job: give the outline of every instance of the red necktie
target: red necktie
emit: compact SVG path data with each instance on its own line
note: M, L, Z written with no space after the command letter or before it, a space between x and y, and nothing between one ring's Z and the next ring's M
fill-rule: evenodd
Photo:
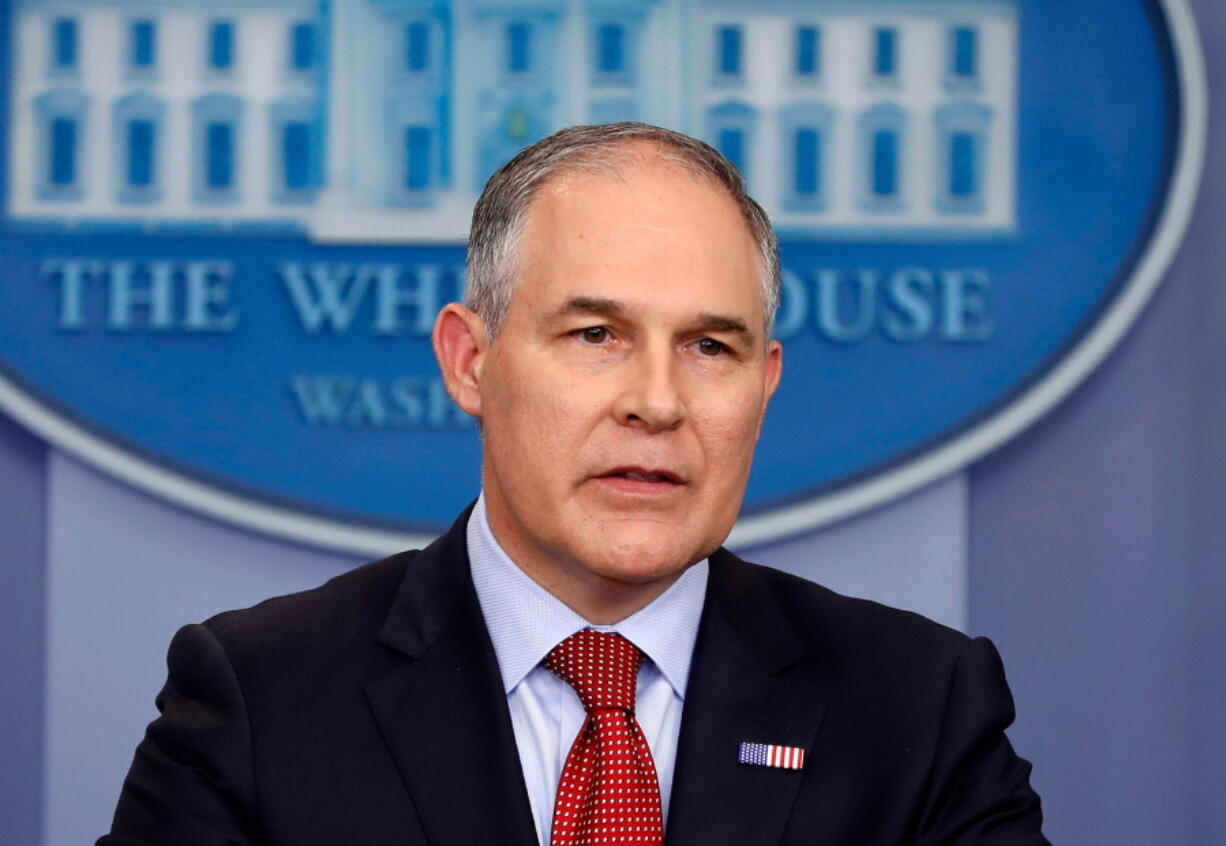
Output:
M566 639L549 653L544 664L575 689L588 715L566 759L559 784L552 825L552 846L631 843L640 846L663 846L663 823L658 780L650 750L634 714L638 669L644 656L633 644L617 634L585 629Z

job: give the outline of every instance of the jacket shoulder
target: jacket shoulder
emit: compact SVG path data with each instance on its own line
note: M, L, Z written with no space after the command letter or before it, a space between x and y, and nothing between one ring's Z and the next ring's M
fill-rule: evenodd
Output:
M290 658L297 654L318 656L342 645L373 641L390 610L406 574L420 551L411 550L363 565L334 577L316 588L268 599L248 608L224 612L207 619L203 625L215 635L232 659L243 655Z
M897 664L918 660L928 665L954 663L971 640L963 633L913 612L891 607L874 601L847 596L801 577L766 566L743 561L732 555L724 563L734 574L734 581L755 585L754 590L768 599L767 606L775 608L812 652L832 658L843 655L856 656L857 660Z

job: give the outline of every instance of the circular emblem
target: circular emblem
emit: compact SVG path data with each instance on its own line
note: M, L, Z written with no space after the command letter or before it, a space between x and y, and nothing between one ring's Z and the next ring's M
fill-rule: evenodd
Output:
M816 527L886 501L967 464L1021 431L1071 391L1112 349L1156 289L1184 233L1200 178L1206 129L1205 80L1195 25L1184 0L793 0L619 0L590 4L579 21L570 3L253 2L221 14L172 0L135 19L122 0L102 0L76 12L19 0L8 11L9 68L2 70L0 267L8 284L0 316L0 407L60 448L169 501L244 527L335 549L372 554L419 544L443 528L478 490L480 448L473 423L449 401L432 358L428 334L439 306L462 295L467 217L486 177L518 150L562 125L633 119L669 126L709 140L740 167L780 233L785 286L776 330L787 351L784 382L769 412L734 543L757 544Z

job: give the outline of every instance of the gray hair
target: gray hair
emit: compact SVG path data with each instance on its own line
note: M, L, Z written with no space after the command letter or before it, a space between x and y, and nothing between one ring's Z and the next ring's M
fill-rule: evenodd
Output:
M644 144L660 160L676 164L697 177L723 187L734 200L757 245L762 262L762 290L767 336L772 330L780 295L780 270L777 240L765 211L747 194L743 176L727 158L704 142L678 132L638 122L625 122L608 124L573 126L559 131L522 150L490 178L474 209L468 247L466 304L481 317L491 338L500 331L509 307L515 281L517 247L527 221L529 205L545 183L559 174L576 170L614 172Z

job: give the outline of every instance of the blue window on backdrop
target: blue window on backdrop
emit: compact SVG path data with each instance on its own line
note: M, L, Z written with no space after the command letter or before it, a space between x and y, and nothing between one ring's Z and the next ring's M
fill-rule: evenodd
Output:
M48 181L52 186L61 187L73 185L77 180L76 172L78 124L76 120L69 118L55 118L50 123L50 139L51 145L49 163Z
M290 68L296 71L304 71L309 70L315 65L315 57L316 39L315 26L309 22L299 22L292 25L290 32Z
M600 26L597 31L597 68L599 72L612 74L623 72L625 64L625 27L615 24L606 24Z
M898 194L899 138L897 131L888 129L882 129L872 132L872 194L879 198L892 198Z
M822 139L819 131L814 128L800 128L795 131L794 140L794 148L793 191L799 196L809 198L821 194L821 179Z
M814 76L820 73L820 30L812 26L801 26L796 29L795 36L795 58L794 69L796 74L800 76Z
M162 100L147 91L136 90L114 101L112 105L113 127L113 143L118 155L114 161L116 169L116 198L119 203L146 202L158 198L160 177L159 169L160 147L166 107Z
M136 188L148 188L154 184L154 164L156 136L156 125L152 120L138 119L129 122L127 126L127 185Z
M227 122L209 122L205 128L205 184L208 189L225 190L231 188L233 183L234 135L234 125Z
M234 59L234 27L231 21L215 21L209 26L208 47L208 62L210 67L216 70L227 70L233 67Z
M992 184L989 154L993 109L983 104L968 100L948 104L936 110L933 118L939 154L939 172L935 202L938 210L953 214L976 214L986 211Z
M140 69L150 69L156 64L156 25L154 21L146 19L133 21L130 32L131 42L131 50L130 63L133 68Z
M743 58L743 32L741 28L736 26L723 26L716 29L716 66L719 74L725 76L736 76L742 74Z
M63 70L75 69L78 65L78 31L77 20L70 18L63 18L55 21L52 32L52 48L53 64L56 69Z
M225 203L237 200L241 172L244 100L233 94L213 91L195 98L191 104L192 162L192 179L193 199L203 203ZM280 123L274 123L270 131L268 172L278 178L281 174L279 156L281 149Z
M87 118L91 98L76 85L61 89L48 91L33 100L38 127L36 144L33 152L35 157L34 170L38 181L37 189L40 199L58 201L83 199L87 172L82 169L90 138L87 128Z
M411 72L422 72L428 70L430 63L429 24L423 21L412 21L405 26L405 69Z
M431 178L431 132L427 126L409 126L404 129L404 187L411 192L430 188Z
M948 167L949 179L949 193L951 197L964 199L979 196L979 183L977 141L975 133L964 131L955 131L949 137L949 163Z
M311 172L311 125L305 122L287 122L282 128L283 183L285 188L291 191L308 189L312 187Z
M727 128L719 130L718 141L718 146L721 153L741 171L744 172L745 164L745 134L743 130L738 128Z
M977 76L978 70L978 41L976 29L968 27L956 27L952 32L952 57L951 68L954 78L967 79Z
M515 73L527 72L531 66L531 31L528 24L521 22L515 22L508 25L506 29L506 66L508 71Z
M876 76L883 77L892 77L897 73L898 59L898 33L896 29L888 27L880 27L875 30L874 37L873 71Z

